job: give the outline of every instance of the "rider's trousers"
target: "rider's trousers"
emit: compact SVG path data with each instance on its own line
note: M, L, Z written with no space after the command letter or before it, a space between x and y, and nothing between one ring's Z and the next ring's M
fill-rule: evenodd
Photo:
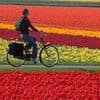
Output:
M24 38L22 39L29 42L29 46L32 47L32 58L34 61L37 57L37 49L36 38L28 34L24 34L22 33L20 34L21 38Z

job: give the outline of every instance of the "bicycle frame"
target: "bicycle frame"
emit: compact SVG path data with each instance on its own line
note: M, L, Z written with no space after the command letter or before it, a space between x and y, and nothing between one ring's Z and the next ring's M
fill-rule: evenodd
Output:
M40 39L44 48L46 45L50 45L50 43L46 44L45 43L45 42L42 36L41 35ZM49 58L49 56L50 56L46 48L45 51Z
M40 42L41 42L43 46L48 45L50 45L49 41L48 43L45 43L43 36L41 34L40 38ZM45 37L45 36L44 35L44 37Z
M43 37L40 38L40 39L43 46L45 46L45 43Z

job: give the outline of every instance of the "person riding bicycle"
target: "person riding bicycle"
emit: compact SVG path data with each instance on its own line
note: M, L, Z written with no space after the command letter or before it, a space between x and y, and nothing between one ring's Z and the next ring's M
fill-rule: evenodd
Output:
M23 12L23 16L21 17L22 19L20 27L20 31L19 29L20 33L20 36L23 40L28 41L28 42L30 46L31 48L32 46L32 55L30 60L34 62L36 64L37 53L37 49L36 38L29 34L29 30L30 32L29 28L31 28L33 31L38 32L39 32L31 23L28 17L29 15L29 10L28 9L24 9Z

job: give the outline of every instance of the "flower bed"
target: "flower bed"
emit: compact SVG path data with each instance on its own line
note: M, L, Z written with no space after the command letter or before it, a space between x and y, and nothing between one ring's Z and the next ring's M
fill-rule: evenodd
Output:
M31 13L30 17L35 26L43 26L39 28L44 30L45 40L47 42L51 42L52 44L59 45L58 48L60 55L59 65L60 64L84 64L82 65L89 64L91 65L100 64L100 50L96 49L97 48L100 48L100 21L99 23L100 15L100 8L87 8L55 7L40 7L12 5L0 5L0 11L3 12L0 16L0 61L1 61L5 64L7 63L5 57L5 53L7 46L7 40L14 40L19 41L18 34L19 33L14 30L14 26L11 24L21 15L20 11L24 8L28 8L29 9ZM30 73L24 72L19 72L15 71L17 72L0 72L0 100L34 100L32 99L39 100L59 100L57 99L64 100L99 100L100 96L99 97L100 89L99 83L100 79L100 73L98 72L93 73L87 72L76 71L58 72L34 72ZM37 38L38 42L40 37L39 33L32 32L31 34L35 36ZM88 49L91 48L95 48L95 49L96 50ZM43 27L46 26L47 28ZM59 29L62 28L64 29ZM81 47L83 48L78 48ZM87 47L89 48L84 48Z
M100 45L100 38L93 37L89 37L77 36L70 35L60 34L44 33L42 34L46 37L44 38L45 42L50 42L51 44L60 45L67 45L71 46L84 47L92 48L93 49L98 48L99 50L100 46L99 43ZM13 30L0 29L0 38L2 38L8 40L19 40L19 33ZM35 32L31 32L32 35L36 37L39 42L40 40L40 33Z
M37 26L36 28L39 30L42 30L44 32L53 34L64 35L70 35L77 36L90 37L95 37L100 38L100 31L90 31L84 30L80 30L76 29L78 30L64 28L48 27L41 27ZM11 30L15 30L15 29L14 25L8 24L0 23L0 29L6 29Z
M99 85L100 77L100 73L95 72L95 73L84 72L78 71L70 71L68 72L34 72L30 73L24 72L4 72L0 73L0 99L2 100L4 99L9 100L13 100L17 99L22 100L34 100L32 99L39 100L47 100L45 99L56 100L60 99L63 100L77 100L75 99L82 100L99 100L100 96L99 95L100 89Z
M80 48L73 46L57 46L57 47L59 51L60 56L60 60L59 60L58 64L75 65L99 65L100 63L100 50L98 49L92 49L84 48ZM8 64L6 60L6 54L5 54L8 43L6 40L0 39L0 59L1 63L6 64ZM29 63L30 65L30 62Z
M5 5L1 5L0 7L0 11L3 10L3 14L0 16L2 24L1 22L0 25L0 38L6 39L9 40L18 39L18 33L15 31L13 30L15 29L12 23L14 24L15 20L21 16L21 12L23 8L27 7L30 11L31 12L30 17L31 20L34 19L33 23L38 26L42 26L43 27L38 27L38 29L42 29L45 33L44 33L46 36L45 41L47 42L51 42L52 44L61 45L65 45L82 47L86 47L95 49L96 48L100 48L100 28L99 18L100 12L99 8L88 8L82 7L84 8L77 7L79 8L65 7L40 7L38 6L34 7L30 6L8 5L7 7L8 13L6 13ZM32 33L37 39L39 42L39 34L34 32L35 33ZM56 11L59 10L59 13ZM42 13L42 14L40 13L41 11ZM9 15L6 15L7 14Z
M61 59L60 64L69 64L69 61L72 65L72 63L77 64L99 64L100 60L99 52L100 52L98 49L100 49L100 26L99 24L100 12L99 8L84 8L77 7L79 8L65 7L44 7L34 6L36 7L29 6L9 5L7 10L9 11L6 13L5 5L0 5L0 12L2 9L3 13L0 17L1 18L0 25L0 38L4 39L5 40L10 40L19 41L19 33L15 31L14 23L17 18L21 15L21 11L24 7L29 9L31 11L30 20L35 19L32 21L36 27L40 30L42 29L44 31L43 33L45 42L50 42L50 43L58 46L59 50L61 55L60 54ZM38 42L40 41L40 33L32 32L30 33L37 38ZM1 52L4 52L6 49L5 45L2 51L1 49ZM56 11L59 10L59 13ZM40 13L41 11L42 13L42 14ZM1 59L3 57L2 55ZM3 44L2 42L1 45ZM96 50L91 50L94 49Z
M14 23L16 19L20 16L21 16L21 12L23 8L28 8L30 11L30 18L35 25L47 26L67 28L75 29L79 29L96 30L100 30L100 8L94 8L90 7L92 8L84 7L51 7L47 6L49 7L41 6L43 7L38 6L32 7L34 6L27 6L11 5L0 5L0 12L4 12L0 15L0 21L6 23Z

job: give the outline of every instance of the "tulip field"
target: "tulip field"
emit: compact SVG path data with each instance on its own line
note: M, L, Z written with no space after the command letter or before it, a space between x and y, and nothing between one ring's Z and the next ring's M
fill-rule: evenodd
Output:
M30 34L37 38L38 49L39 48L40 40L40 36L43 35L46 43L49 42L57 47L59 51L60 57L58 64L61 65L100 65L100 8L76 7L67 7L33 6L11 5L0 5L0 60L0 100L100 100L100 72L98 71L92 72L88 71L72 70L68 70L60 71L63 69L59 68L58 72L56 68L54 69L57 71L52 71L52 67L51 69L47 68L45 70L37 68L36 69L35 71L28 72L31 68L21 68L25 70L24 71L17 69L19 68L15 68L8 70L5 69L7 68L3 68L3 71L1 66L5 66L6 63L7 65L6 56L6 51L8 43L12 41L21 42L19 38L19 34L15 29L14 24L16 20L16 19L20 17L22 12L21 12L23 8L28 8L30 12L30 16L29 17L32 22L32 23L38 30L42 30L43 32L42 33L38 32L35 32L31 31ZM32 63L28 62L26 63L30 64Z
M36 7L30 6L25 6L11 5L7 5L7 13L6 10L6 5L0 5L0 12L4 12L0 15L0 47L1 45L0 52L0 61L5 64L6 62L5 56L5 52L7 47L8 41L20 41L19 38L19 33L16 31L15 30L14 24L17 18L18 18L21 16L21 12L23 8L28 8L30 12L30 16L29 16L32 23L38 30L42 30L44 32L40 33L35 32L31 32L29 33L36 37L38 42L40 42L40 34L42 34L44 36L45 42L49 42L57 46L60 54L60 57L59 64L70 64L75 65L73 64L80 65L99 65L100 63L100 38L100 21L99 23L100 17L100 9L98 8L78 7L52 7L44 6L46 7L40 6L34 6Z
M0 100L67 100L99 100L100 98L100 94L99 96L100 90L100 83L99 85L100 79L100 73L96 72L94 73L77 71L59 72L30 72L32 73L24 72L15 71L13 72L4 72L0 73Z

